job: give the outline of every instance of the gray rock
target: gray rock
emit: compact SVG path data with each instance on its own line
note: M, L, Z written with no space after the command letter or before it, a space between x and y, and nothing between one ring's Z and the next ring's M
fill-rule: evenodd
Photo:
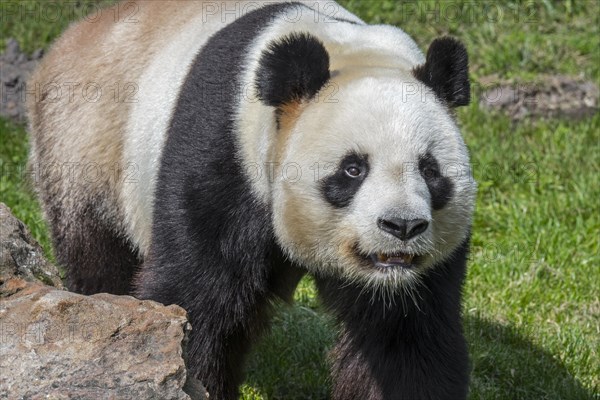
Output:
M20 70L16 67L10 64L7 64L0 62L0 82L4 85L8 87L13 87L17 85L20 79Z
M3 339L0 343L2 382L0 386L0 398L113 399L159 399L188 400L193 398L183 390L187 379L187 373L182 355L184 351L182 345L191 329L184 310L177 306L166 307L153 301L141 301L129 296L118 296L107 294L85 296L27 282L22 289L4 299L0 305L0 324L3 329ZM196 399L205 398L196 393Z
M0 116L7 117L17 122L24 122L26 119L26 98L25 94L26 84L28 78L35 68L43 55L43 50L37 50L30 56L22 52L17 41L13 39L8 39L5 51L0 56Z
M31 60L39 61L43 56L44 54L44 50L42 49L38 49L34 51L31 56Z
M147 399L204 400L209 397L200 383L188 375L184 360L190 327L184 310L176 305L167 306L151 301L142 301L129 296L118 296L105 293L85 296L63 290L55 267L43 258L40 247L32 238L24 224L13 216L5 205L0 202L0 399ZM43 283L48 282L56 286L48 286Z
M8 63L12 63L16 62L20 54L22 54L20 47L17 41L13 38L9 38L6 43L6 48L2 56L3 59Z
M17 277L28 282L38 282L53 286L59 289L63 288L58 269L52 264L45 259L42 248L33 238L27 228L23 223L13 216L10 210L4 203L0 203L0 285L4 285L10 278Z

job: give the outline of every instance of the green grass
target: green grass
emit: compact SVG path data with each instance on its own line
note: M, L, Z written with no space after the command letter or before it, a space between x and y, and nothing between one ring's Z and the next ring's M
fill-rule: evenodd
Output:
M472 362L471 399L600 399L600 303L599 200L599 115L578 122L558 120L526 120L515 124L506 117L482 111L476 101L458 113L471 154L479 189L470 266L465 291L464 318ZM346 0L341 2L368 22L401 25L424 49L435 36L449 33L462 39L469 49L474 86L491 76L496 80L520 82L540 80L547 74L560 73L599 81L600 62L599 5L598 1L480 2L467 1L432 3ZM243 389L243 399L326 399L328 384L326 351L335 340L335 330L330 320L321 311L311 279L305 279L297 290L295 306L279 306L271 333L259 343L248 361L248 377ZM26 160L27 141L24 129L0 119L0 200L8 204L19 218L25 221L46 250L50 249L46 228L38 207L20 172ZM68 20L50 21L38 18L16 19L0 24L0 37L17 37L28 51L45 46L68 24ZM82 15L81 8L62 15ZM1 4L18 4L13 0Z
M41 211L33 194L32 183L35 177L28 173L27 164L27 133L23 127L0 118L0 201L8 205L16 217L25 222L35 238L40 242L50 259L53 259L47 225L43 219Z
M342 0L342 4L370 22L391 24L403 28L424 50L434 37L448 34L460 38L466 45L470 56L471 74L474 79L489 75L496 75L504 79L521 78L533 79L538 75L550 73L582 74L597 81L599 77L599 47L600 39L598 23L600 4L596 0L536 1L483 1L461 0L437 1L404 1L386 0L382 1Z

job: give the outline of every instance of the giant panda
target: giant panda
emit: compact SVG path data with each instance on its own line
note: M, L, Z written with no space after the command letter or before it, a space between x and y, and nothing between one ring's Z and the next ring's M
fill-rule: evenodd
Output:
M476 185L471 176L468 153L454 117L454 109L469 103L468 61L465 47L452 37L434 39L425 56L411 38L397 27L367 24L332 1L213 2L179 1L140 1L118 4L71 26L52 47L28 84L32 163L36 189L50 227L57 261L68 269L68 288L81 293L111 292L180 305L187 311L192 326L187 363L191 374L204 383L213 399L237 399L246 353L268 324L270 307L278 299L289 300L299 280L307 273L313 276L323 303L339 324L339 337L332 351L332 399L465 399L468 389L469 361L461 324L461 289L465 274Z

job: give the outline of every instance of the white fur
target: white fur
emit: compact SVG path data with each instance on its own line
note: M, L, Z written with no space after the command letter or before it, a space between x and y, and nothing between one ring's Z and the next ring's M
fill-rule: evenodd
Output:
M171 116L174 111L178 94L194 58L209 36L220 28L220 23L202 24L204 16L200 15L190 21L173 40L170 45L162 50L144 72L140 80L137 97L138 101L133 105L131 118L128 122L124 153L126 162L132 163L137 173L134 179L125 183L122 199L129 234L142 254L146 254L150 244L154 193L160 160Z

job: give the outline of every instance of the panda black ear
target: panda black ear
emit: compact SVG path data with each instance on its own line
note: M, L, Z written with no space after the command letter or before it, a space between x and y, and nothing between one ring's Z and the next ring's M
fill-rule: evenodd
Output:
M315 37L306 33L292 33L269 44L266 50L262 53L257 71L256 86L259 98L266 105L278 107L290 102L298 100L310 100L323 86L330 79L329 64L329 55L321 41Z
M413 71L414 76L431 88L442 99L451 107L468 105L470 101L470 85L468 75L468 56L464 45L454 38L448 37L436 38L430 45L426 57L426 63L415 68Z

